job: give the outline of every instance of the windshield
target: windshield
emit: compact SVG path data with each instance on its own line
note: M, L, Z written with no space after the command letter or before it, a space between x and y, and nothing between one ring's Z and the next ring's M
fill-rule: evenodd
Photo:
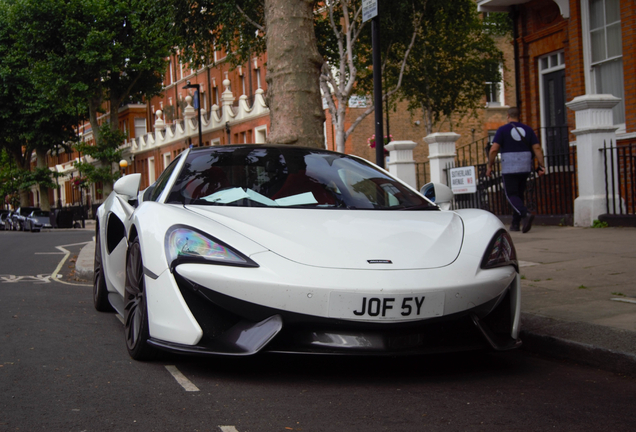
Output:
M365 161L338 153L301 147L277 146L224 146L192 149L170 193L166 202L184 204L249 206L366 209L420 209L437 210L437 207L412 190Z
M19 209L19 214L24 216L28 216L29 214L35 210L40 210L33 207L23 207Z

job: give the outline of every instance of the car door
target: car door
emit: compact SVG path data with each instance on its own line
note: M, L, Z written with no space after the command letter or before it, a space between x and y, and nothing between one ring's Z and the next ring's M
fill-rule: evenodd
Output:
M136 207L140 174L130 174L116 183L111 201L104 219L105 223L104 237L100 239L104 252L102 256L105 268L109 271L104 272L107 284L112 287L123 297L125 292L126 258L128 243L127 239L132 223L132 216ZM121 187L120 181L127 178L128 184L128 189Z

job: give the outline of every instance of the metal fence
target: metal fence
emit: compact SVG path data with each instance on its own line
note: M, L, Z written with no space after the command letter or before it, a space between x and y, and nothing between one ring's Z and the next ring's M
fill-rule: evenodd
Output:
M604 155L604 162L606 202L606 210L608 214L619 215L636 215L636 146L632 143L622 146L614 146L610 140L609 147L605 141L603 146L600 150ZM612 199L615 197L619 199Z
M553 166L552 164L559 166L569 163L569 160L565 160L569 155L569 134L568 125L560 126L544 127L536 129L535 131L539 138L545 145L544 147L547 155L553 155L553 156L546 160L546 166L549 167ZM561 155L559 157L555 157L554 155Z
M538 215L558 216L565 219L569 222L574 211L574 200L578 195L576 156L576 147L568 147L565 153L545 155L546 175L540 177L533 171L529 176L525 198L526 204L530 211ZM488 139L483 139L469 145L465 153L458 153L455 161L447 166L445 171L450 185L450 169L455 167L474 166L477 179L477 192L469 194L456 194L453 205L453 209L472 208L478 208L487 210L497 215L509 215L511 211L504 192L499 159L495 161L492 177L486 177L487 162L479 156L479 148L485 149L488 145Z
M416 173L417 189L420 190L422 186L423 186L431 181L430 174L430 161L420 162L416 163Z
M456 153L455 162L457 166L469 166L482 164L486 164L488 160L488 155L490 148L490 137L485 137L460 147L456 148Z

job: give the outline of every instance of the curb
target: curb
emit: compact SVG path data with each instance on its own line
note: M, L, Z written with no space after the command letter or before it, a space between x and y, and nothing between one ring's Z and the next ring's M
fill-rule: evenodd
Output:
M75 272L77 276L81 279L91 281L93 280L94 268L94 260L95 242L91 241L85 246L81 250L78 256L75 266Z
M594 324L578 322L568 322L522 312L522 329L519 336L523 342L522 349L545 356L569 361L624 375L636 376L636 336L633 332L623 331Z

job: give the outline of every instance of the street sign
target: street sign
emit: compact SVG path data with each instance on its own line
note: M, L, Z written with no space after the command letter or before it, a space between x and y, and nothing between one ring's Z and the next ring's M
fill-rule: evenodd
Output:
M468 167L452 168L450 171L451 187L453 194L459 194L476 193L475 166L469 166Z
M362 5L363 22L370 20L378 15L377 6L377 0L363 0Z

